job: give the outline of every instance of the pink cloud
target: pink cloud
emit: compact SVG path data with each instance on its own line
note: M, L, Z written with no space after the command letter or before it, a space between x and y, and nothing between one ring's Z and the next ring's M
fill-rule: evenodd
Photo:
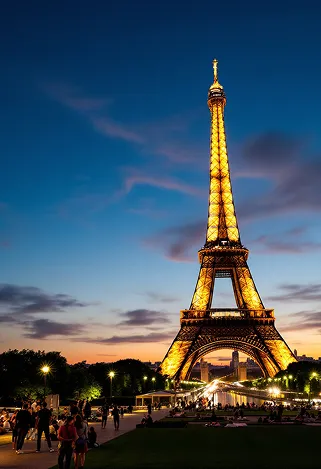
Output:
M162 251L165 258L175 262L196 262L197 258L194 247L199 247L204 240L206 226L204 221L172 227L162 230L149 237L144 239L143 243L148 247Z
M43 87L45 91L49 96L68 108L80 113L85 117L93 128L105 136L122 140L140 145L141 152L149 157L161 156L173 164L181 164L190 163L199 166L199 154L207 153L207 149L186 141L188 137L187 133L188 129L193 122L199 118L199 111L190 112L183 115L176 115L168 117L159 121L150 122L135 126L135 128L129 128L124 123L115 121L110 115L106 115L106 108L113 101L108 98L91 97L86 95L80 87L70 86L63 83L56 84L48 84ZM203 165L207 164L206 158Z
M11 248L11 241L7 240L3 239L5 240L0 240L0 248L7 249Z
M198 196L205 196L206 192L202 189L195 187L173 178L167 177L160 177L155 175L151 175L140 173L135 173L126 177L124 183L126 193L130 192L136 185L147 185L160 188L179 192L191 195Z
M44 86L45 92L51 97L56 100L63 105L73 110L86 113L87 112L100 110L104 108L105 106L111 102L111 100L107 98L96 98L84 96L81 88L77 87L70 86L62 83L56 84L49 84Z
M98 131L103 134L113 138L119 138L123 140L132 142L137 143L143 143L144 141L141 135L124 127L123 125L116 122L111 119L103 117L92 117L91 120L93 127Z

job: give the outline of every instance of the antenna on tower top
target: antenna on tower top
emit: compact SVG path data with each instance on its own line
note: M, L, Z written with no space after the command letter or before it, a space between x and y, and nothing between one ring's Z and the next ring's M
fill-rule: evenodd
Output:
M213 62L214 78L214 83L217 83L218 81L218 63L217 59L214 59Z

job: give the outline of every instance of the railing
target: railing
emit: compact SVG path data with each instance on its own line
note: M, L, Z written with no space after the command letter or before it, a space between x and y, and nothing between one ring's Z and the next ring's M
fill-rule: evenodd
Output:
M274 309L253 310L249 309L225 308L215 308L208 310L181 310L180 315L181 320L184 319L218 319L222 318L227 319L242 319L263 318L274 319Z

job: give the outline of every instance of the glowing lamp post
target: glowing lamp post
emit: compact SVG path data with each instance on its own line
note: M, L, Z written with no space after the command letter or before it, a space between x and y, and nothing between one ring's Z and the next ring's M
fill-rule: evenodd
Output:
M155 377L151 377L153 378L151 379L154 387L156 379Z
M108 377L109 375L110 381L110 398L112 398L112 381L115 375L115 372L114 371L110 371Z
M145 390L146 386L146 382L148 378L146 375L143 377L144 382L144 386L143 386Z
M47 375L50 371L50 367L48 365L44 365L41 369L42 374L43 372L44 380L44 400L46 397L46 377Z
M309 380L309 389L308 402L310 403L311 387L311 382L313 379L317 379L318 378L318 374L315 372L313 372L310 377Z

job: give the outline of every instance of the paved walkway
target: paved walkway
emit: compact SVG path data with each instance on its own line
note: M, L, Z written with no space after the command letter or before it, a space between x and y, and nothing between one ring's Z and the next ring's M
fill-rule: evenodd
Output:
M23 448L24 454L17 455L12 449L11 444L9 445L0 446L0 469L47 469L57 464L57 452L49 453L46 441L43 439L40 453L35 453L36 447L36 441L26 441ZM141 420L146 411L139 411L132 414L125 414L123 419L120 419L120 428L118 432L114 430L112 418L108 418L106 429L102 430L100 422L91 424L90 425L94 426L97 433L97 441L101 444L106 442L125 433L134 429ZM153 411L153 419L156 420L161 418L168 414L168 410L161 410L159 411ZM57 449L57 442L52 442L52 445L55 450Z

